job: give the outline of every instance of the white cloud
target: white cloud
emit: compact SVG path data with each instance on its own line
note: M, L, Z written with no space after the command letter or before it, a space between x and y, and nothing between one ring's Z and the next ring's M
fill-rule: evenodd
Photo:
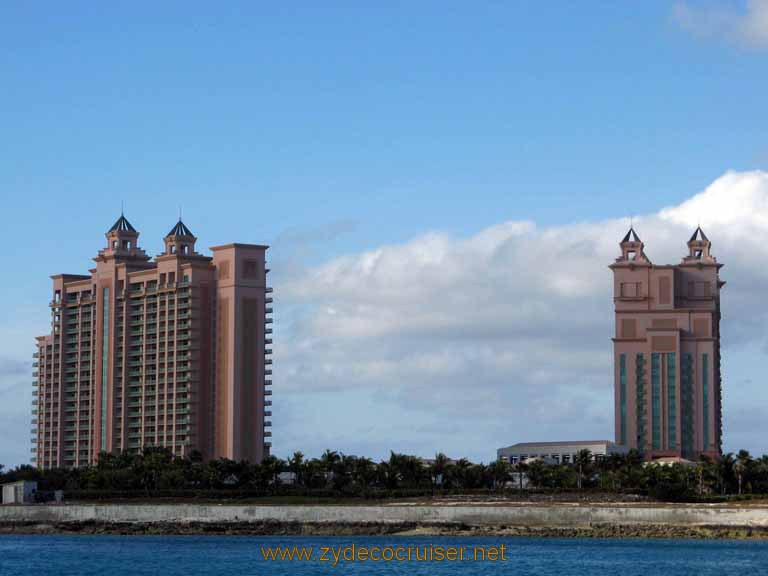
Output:
M687 2L678 2L673 8L673 17L680 26L697 35L707 38L721 38L740 45L755 48L768 48L768 0L748 0L743 10L737 10L733 8L726 8L718 4L705 7L693 7Z
M276 294L287 321L276 341L276 449L287 452L296 448L317 452L326 446L289 446L280 441L279 395L289 395L293 405L306 393L337 398L352 392L378 398L377 410L368 415L367 422L380 436L401 442L412 433L406 423L416 420L423 424L419 438L408 438L409 445L428 454L437 449L489 459L497 442L589 436L612 437L613 426L611 345L612 317L611 272L606 268L618 254L618 242L629 226L628 218L541 229L530 222L512 221L493 226L465 239L432 231L407 243L338 258L277 283ZM634 219L650 258L659 263L677 263L687 252L686 242L699 221L713 242L713 253L725 264L723 301L725 350L757 342L757 354L768 345L763 329L768 313L761 300L768 286L766 236L768 232L768 174L761 172L727 173L685 203ZM330 437L341 450L348 441L345 413L328 413L323 409L305 419L307 442L312 443L310 428L326 423L324 442ZM731 365L724 358L726 411L745 402L729 384ZM768 404L768 395L753 384L753 402ZM443 421L451 422L453 432L428 433ZM768 450L756 437L752 450Z

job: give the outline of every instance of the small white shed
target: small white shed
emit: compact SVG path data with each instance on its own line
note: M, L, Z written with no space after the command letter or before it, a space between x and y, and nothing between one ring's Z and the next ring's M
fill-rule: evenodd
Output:
M2 485L2 504L26 504L34 502L34 495L37 490L37 481L22 480L17 482L7 483Z

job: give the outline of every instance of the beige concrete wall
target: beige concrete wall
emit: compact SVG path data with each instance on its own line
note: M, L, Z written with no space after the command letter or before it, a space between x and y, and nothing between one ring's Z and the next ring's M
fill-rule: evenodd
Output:
M180 523L280 521L286 522L341 523L458 523L481 526L505 525L510 526L570 527L602 523L627 525L660 524L691 526L757 526L768 527L768 508L734 508L699 506L660 507L578 506L569 505L557 506L273 506L189 504L175 505L44 505L0 507L0 523L17 522L75 522L92 521L109 523L120 522L167 522Z

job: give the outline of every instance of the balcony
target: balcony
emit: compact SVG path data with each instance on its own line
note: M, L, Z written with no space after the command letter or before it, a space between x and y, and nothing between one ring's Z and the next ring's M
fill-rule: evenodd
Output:
M265 324L271 324L273 323L273 319L271 318L266 318L265 320ZM271 333L271 330L270 332L267 333Z
M264 402L264 406L267 407L271 407L272 405L272 401L270 400L265 400Z
M271 427L272 425L271 421L265 420L264 423L264 427Z

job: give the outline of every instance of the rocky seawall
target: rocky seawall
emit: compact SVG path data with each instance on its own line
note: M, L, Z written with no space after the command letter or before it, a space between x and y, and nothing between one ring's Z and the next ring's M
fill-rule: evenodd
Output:
M768 507L741 508L697 505L621 506L552 505L482 506L399 505L379 506L265 506L214 504L70 504L60 505L0 506L0 533L159 534L337 535L403 534L519 537L738 538L768 539Z

